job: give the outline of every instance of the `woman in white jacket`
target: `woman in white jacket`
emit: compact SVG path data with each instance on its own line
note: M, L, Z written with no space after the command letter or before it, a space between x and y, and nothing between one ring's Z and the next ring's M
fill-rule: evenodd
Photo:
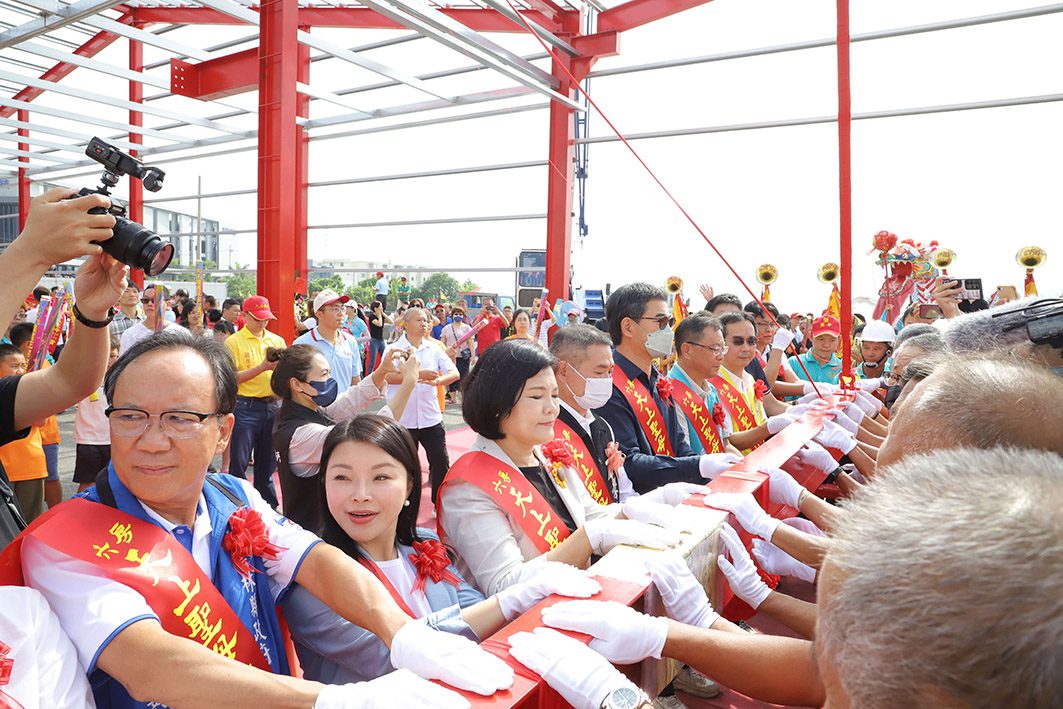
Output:
M452 465L439 491L437 513L440 537L455 551L459 570L489 596L534 574L536 566L548 560L585 568L593 554L601 555L620 543L662 548L677 543L676 532L631 520L616 519L617 506L602 508L588 494L579 475L571 467L571 450L554 439L553 425L559 411L558 391L553 371L553 356L534 342L515 339L497 343L483 352L464 386L463 417L478 435L470 451Z

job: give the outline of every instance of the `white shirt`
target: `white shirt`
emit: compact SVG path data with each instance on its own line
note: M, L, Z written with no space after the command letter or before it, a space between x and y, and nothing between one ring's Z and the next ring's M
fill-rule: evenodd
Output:
M418 618L424 618L433 612L423 589L415 590L416 578L416 571L407 556L400 554L398 559L383 561L374 561L383 574L387 577L399 595Z
M155 332L148 328L143 321L139 321L121 334L119 353L122 355L139 342L147 338ZM173 330L178 330L187 334L191 337L189 330L182 327L173 322L166 321L164 325L164 330L168 331Z
M415 385L400 419L400 424L409 429L419 429L431 427L442 423L442 413L440 409L437 388L420 382ZM428 369L436 371L443 375L458 371L456 366L439 343L425 338L414 351L422 369ZM404 350L414 348L404 333L398 340L385 349L384 358L394 349ZM397 388L388 392L389 401L394 397Z
M29 588L10 586L0 586L0 642L11 648L5 659L12 660L10 683L0 686L0 692L14 699L25 709L95 709L95 704L86 674L79 664L76 651L44 597L39 592Z
M110 445L110 436L108 420L104 412L108 405L102 385L96 392L77 404L74 422L75 443L83 445Z
M623 465L617 471L620 500L617 502L623 502L631 498L639 496L627 475ZM593 411L588 411L589 416L585 417L568 404L562 399L559 398L560 405L564 407L580 425L592 440L590 427L592 422L597 418ZM612 433L612 430L607 421L600 419L610 430L610 437L615 441L615 437Z
M81 668L87 674L94 670L100 653L118 633L133 622L148 619L157 621L158 617L141 594L129 587L105 577L96 565L69 557L32 538L26 538L22 548L22 566L26 584L44 595L76 649ZM320 540L313 534L277 514L248 482L240 480L251 507L261 514L270 531L270 542L282 548L276 560L265 560L265 570L269 577L269 587L275 601L291 583L307 551ZM203 495L192 531L192 557L211 579L209 540L212 526ZM144 510L170 533L187 531L162 518L145 505Z
M456 563L464 578L474 583L487 596L532 577L546 559L515 519L501 509L494 498L474 485L457 479L440 491L440 523L447 545L457 552ZM564 488L555 487L577 527L583 526L587 520L615 515L619 505L603 506L594 501L584 486L582 476L570 468L562 468L566 483ZM482 451L517 469L497 443L478 436L469 452ZM543 466L547 464L536 448L536 454Z
M320 459L325 439L333 427L315 423L308 423L297 428L293 434L289 447L289 467L297 477L312 477L319 472ZM366 409L373 402L383 397L388 385L384 384L384 389L379 389L374 385L371 377L367 377L357 384L338 396L335 402L327 407L321 407L321 411L337 422L352 418Z
M375 293L379 295L388 295L390 288L389 282L386 277L382 277L375 283Z

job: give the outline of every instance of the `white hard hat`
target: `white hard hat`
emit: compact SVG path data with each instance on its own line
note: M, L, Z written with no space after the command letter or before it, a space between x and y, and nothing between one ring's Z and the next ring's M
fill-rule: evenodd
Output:
M859 337L860 340L866 342L880 342L887 343L892 345L895 341L896 334L892 326L885 322L880 320L873 320L866 323Z

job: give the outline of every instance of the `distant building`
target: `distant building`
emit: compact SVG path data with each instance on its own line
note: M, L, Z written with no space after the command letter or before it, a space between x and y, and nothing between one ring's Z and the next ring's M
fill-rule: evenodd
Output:
M423 272L410 272L406 269L422 268L425 266L368 261L358 261L347 259L308 260L308 266L312 271L309 278L325 278L338 275L347 287L354 286L358 282L371 277L375 277L375 272L382 271L386 273L389 278L397 278L403 275L407 276L408 280L413 287L420 287L431 274Z

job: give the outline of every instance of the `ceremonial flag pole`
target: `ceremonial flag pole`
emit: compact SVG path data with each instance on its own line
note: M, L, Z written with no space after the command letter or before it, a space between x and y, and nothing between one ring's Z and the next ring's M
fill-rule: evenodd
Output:
M540 297L539 311L538 311L536 327L534 335L535 340L539 339L543 321L544 315L547 309L547 300L549 292L547 288L544 287Z

